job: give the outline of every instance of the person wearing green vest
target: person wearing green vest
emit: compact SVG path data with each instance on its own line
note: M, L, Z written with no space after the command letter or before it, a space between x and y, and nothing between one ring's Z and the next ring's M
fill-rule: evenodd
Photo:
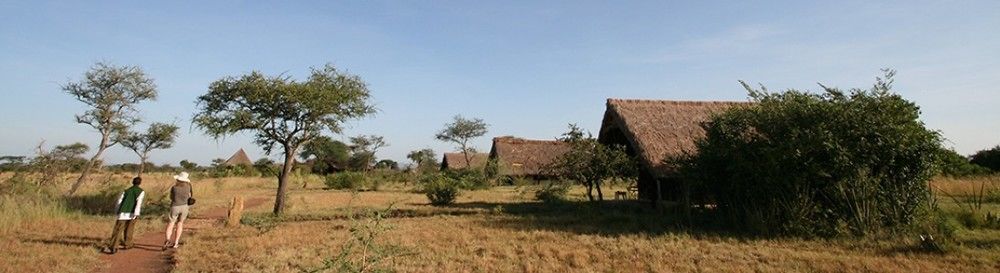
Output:
M125 190L120 196L116 204L117 219L110 242L105 251L111 254L116 254L119 243L123 243L124 249L130 249L133 245L134 228L139 216L141 212L142 202L145 194L143 189L139 187L142 181L141 177L135 177L132 181L133 186ZM124 241L121 240L124 235Z

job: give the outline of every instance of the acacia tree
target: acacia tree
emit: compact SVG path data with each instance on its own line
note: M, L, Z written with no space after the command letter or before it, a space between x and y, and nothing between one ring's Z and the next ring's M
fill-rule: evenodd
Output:
M432 149L427 148L420 150L414 150L407 154L407 158L411 160L415 164L416 168L413 170L424 170L432 166L437 165L436 156L435 152Z
M342 123L350 119L357 119L375 113L375 107L369 103L370 92L365 82L358 76L337 70L333 65L328 64L321 68L311 68L311 74L306 81L296 81L284 75L268 76L256 71L237 77L227 77L213 82L209 87L208 93L198 98L198 111L193 120L194 124L209 135L218 138L240 132L254 133L256 143L261 146L268 155L277 147L283 148L284 157L283 166L278 177L278 186L273 214L282 214L284 207L287 182L300 147L319 136L325 129L340 134Z
M636 176L636 164L632 158L628 156L623 147L617 145L611 146L600 143L588 133L584 133L576 124L569 124L570 131L562 135L560 140L568 143L571 149L553 162L548 168L550 172L582 184L587 187L587 194L590 201L595 201L593 191L595 187L598 194L597 200L603 200L603 193L601 187L604 181L610 179L627 179Z
M36 156L30 162L31 166L41 174L41 178L37 181L39 186L44 186L53 184L58 176L66 171L77 170L90 163L81 156L88 151L89 147L82 143L75 143L67 145L59 145L49 151L44 150L44 142L36 146Z
M447 142L451 142L457 144L461 150L464 156L466 162L466 166L471 166L471 158L470 154L475 152L474 148L469 147L468 142L472 139L485 135L488 131L487 129L488 125L480 118L466 119L460 115L456 115L451 123L446 124L443 130L436 134L436 139Z
M376 135L360 135L355 137L350 137L351 146L349 147L351 150L354 158L353 162L361 165L363 171L367 171L371 169L370 168L374 163L378 149L388 146L388 144L384 139L384 137Z
M78 82L71 82L61 86L63 90L91 108L82 114L76 116L77 123L89 125L100 133L101 137L97 150L83 169L80 176L67 193L72 196L87 179L94 168L99 167L103 153L110 147L117 143L116 136L127 131L134 123L138 122L136 105L143 101L156 99L157 95L156 86L151 78L138 66L114 66L99 61L89 71L84 74L84 79Z
M328 174L332 173L339 168L346 166L350 157L350 152L348 146L342 142L335 140L327 136L318 136L303 146L302 150L299 155L302 160L312 160L312 165L311 172L321 174Z
M152 123L145 133L131 132L124 133L119 139L119 142L125 147L131 150L139 156L140 160L137 176L141 177L144 172L147 160L151 151L157 149L167 149L171 148L178 134L179 127L173 124L159 123Z

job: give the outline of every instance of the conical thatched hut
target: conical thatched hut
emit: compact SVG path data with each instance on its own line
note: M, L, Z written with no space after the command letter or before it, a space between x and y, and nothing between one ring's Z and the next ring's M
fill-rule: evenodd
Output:
M484 168L488 160L489 154L483 153L470 153L469 156L468 165L464 153L460 152L453 153L444 153L441 165L441 170L455 170L468 168L470 164L475 169L480 169Z
M701 126L702 122L707 121L713 113L718 113L731 107L749 104L744 102L700 101L640 100L608 99L599 136L599 141L606 144L616 144L625 145L629 154L637 156L640 162L640 172L638 184L639 198L654 200L670 199L675 200L680 197L680 185L675 176L675 168L663 160L682 155L686 152L695 152L695 140L704 137L705 132Z
M248 156L245 151L241 148L227 160L224 163L224 165L229 166L240 166L238 165L247 166L252 166L253 162Z
M555 140L533 140L518 138L510 136L494 137L490 155L490 159L496 160L499 168L499 175L516 176L525 176L537 179L547 178L549 173L545 170L556 160L572 148L567 143Z

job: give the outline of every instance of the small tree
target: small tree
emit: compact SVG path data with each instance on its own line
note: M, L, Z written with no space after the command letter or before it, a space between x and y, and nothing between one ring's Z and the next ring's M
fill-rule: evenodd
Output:
M399 165L396 161L389 159L385 159L378 161L375 165L375 167L379 169L384 169L397 170L399 169Z
M375 164L377 150L388 145L384 140L384 137L375 135L360 135L355 137L351 137L350 140L351 145L349 147L352 152L353 162L364 171L369 171L372 165Z
M187 160L183 160L179 162L179 164L182 169L189 171L194 171L198 169L198 164Z
M439 164L437 161L437 156L432 149L426 148L426 149L411 151L408 155L407 153L407 158L411 160L416 167L415 169L420 170L425 170L435 168Z
M466 166L471 166L471 153L476 152L473 148L469 146L468 142L472 139L486 135L488 126L483 120L478 118L470 119L466 119L459 115L456 115L452 123L446 124L443 130L436 134L436 139L442 141L455 143L460 149L464 156L466 162Z
M319 136L304 145L299 157L303 160L312 160L311 172L319 174L330 174L347 165L350 157L350 152L348 147L345 143L338 141L326 136Z
M970 162L974 164L988 168L995 172L1000 171L1000 145L992 148L979 151L972 156Z
M587 193L589 201L594 201L593 189L596 188L598 195L597 200L603 200L602 184L607 179L626 179L633 178L636 174L636 162L625 152L625 148L620 146L609 146L598 142L591 134L587 133L574 124L569 124L569 132L562 135L561 141L569 143L571 149L553 163L548 169L553 173L577 182L587 187Z
M44 143L40 143L36 149L36 156L31 161L31 167L40 173L42 177L38 182L38 186L44 186L54 184L56 178L61 174L72 170L81 169L90 162L80 157L89 150L88 146L82 143L75 143L68 145L63 145L57 146L48 152L44 148Z
M156 99L157 93L153 79L147 76L141 68L136 66L114 66L99 61L89 71L84 74L84 79L78 82L71 82L62 86L63 90L91 108L82 114L76 116L77 123L88 125L97 130L101 136L96 152L83 169L80 176L70 189L68 195L74 194L82 184L86 182L93 169L99 167L103 153L110 147L116 144L115 136L126 132L132 125L138 121L136 105L143 101Z
M128 132L120 136L119 142L125 147L131 150L139 156L140 160L137 176L141 177L144 171L151 151L157 149L167 149L171 148L178 134L178 126L172 124L158 123L152 123L146 133Z
M285 76L267 76L257 71L238 77L227 77L214 82L210 85L208 93L198 98L199 109L192 122L215 138L246 131L255 134L255 142L263 147L268 155L276 147L282 147L284 155L283 167L278 178L278 186L273 214L281 214L284 208L287 182L300 147L319 136L325 129L337 133L341 132L341 124L347 120L361 118L375 113L375 108L369 102L370 92L366 84L360 77L339 71L329 64L322 68L313 68L308 79L302 83Z

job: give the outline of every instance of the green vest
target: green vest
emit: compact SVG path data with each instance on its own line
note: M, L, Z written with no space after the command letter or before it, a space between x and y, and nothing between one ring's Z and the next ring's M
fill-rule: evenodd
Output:
M139 196L143 191L138 185L134 185L124 191L124 196L118 210L118 213L134 213L135 209L137 205L137 200Z

